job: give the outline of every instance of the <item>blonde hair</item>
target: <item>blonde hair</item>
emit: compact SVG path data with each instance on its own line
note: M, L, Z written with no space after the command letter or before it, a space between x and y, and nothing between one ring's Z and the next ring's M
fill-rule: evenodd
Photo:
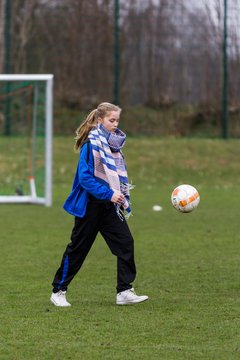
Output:
M115 111L121 111L121 109L119 106L106 102L102 102L104 103L99 104L97 108L90 112L89 114L83 123L77 128L76 133L74 148L76 152L82 145L87 138L89 133L93 128L97 126L98 120L100 118L104 118L107 114L108 112Z

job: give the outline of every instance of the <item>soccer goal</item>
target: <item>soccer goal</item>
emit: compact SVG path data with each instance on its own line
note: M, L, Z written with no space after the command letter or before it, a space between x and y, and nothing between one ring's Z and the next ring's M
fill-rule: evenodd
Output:
M0 203L23 203L42 204L50 207L52 203L52 120L53 98L53 75L0 75Z

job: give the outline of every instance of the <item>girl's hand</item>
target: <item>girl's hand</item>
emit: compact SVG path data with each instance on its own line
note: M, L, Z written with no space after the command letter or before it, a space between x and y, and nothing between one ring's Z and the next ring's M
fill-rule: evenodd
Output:
M114 194L112 195L111 202L116 203L119 205L121 205L124 200L124 196L120 191L116 190L114 190Z

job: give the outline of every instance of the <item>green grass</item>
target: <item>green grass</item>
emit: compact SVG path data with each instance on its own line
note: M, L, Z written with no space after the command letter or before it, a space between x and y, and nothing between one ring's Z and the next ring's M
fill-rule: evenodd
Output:
M22 135L20 136L12 136L10 137L1 135L0 140L0 195L16 195L16 189L20 188L24 195L30 195L29 177L31 174L32 163L31 162L31 149L30 138ZM44 167L45 149L45 139L42 135L35 138L35 148L34 152L35 156L34 169L34 177L36 186L38 190L38 196L40 197L44 196L44 187L45 183L44 176L45 171Z
M0 359L22 360L31 359L150 359L231 360L240 358L240 279L239 187L240 183L239 141L141 138L128 140L125 152L130 179L137 185L132 194L132 203L134 215L129 222L135 241L135 251L138 274L134 285L138 293L146 293L151 298L146 303L125 307L115 306L116 262L102 238L98 237L82 269L69 287L68 299L72 304L72 308L60 309L50 305L51 282L69 238L74 219L62 210L61 206L71 187L77 156L72 151L72 138L56 138L54 142L54 204L51 208L23 205L0 205L1 246L0 319ZM180 214L170 205L170 195L173 188L180 183L189 183L197 187L202 198L199 207L194 213ZM160 204L164 209L160 212L152 212L153 204Z

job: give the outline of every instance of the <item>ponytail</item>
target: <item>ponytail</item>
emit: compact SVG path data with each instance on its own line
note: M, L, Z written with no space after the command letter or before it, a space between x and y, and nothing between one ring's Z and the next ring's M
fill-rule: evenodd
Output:
M97 125L97 119L96 117L97 109L94 109L87 117L83 123L77 128L76 133L74 149L76 152L79 149L87 138L88 137L88 133Z

